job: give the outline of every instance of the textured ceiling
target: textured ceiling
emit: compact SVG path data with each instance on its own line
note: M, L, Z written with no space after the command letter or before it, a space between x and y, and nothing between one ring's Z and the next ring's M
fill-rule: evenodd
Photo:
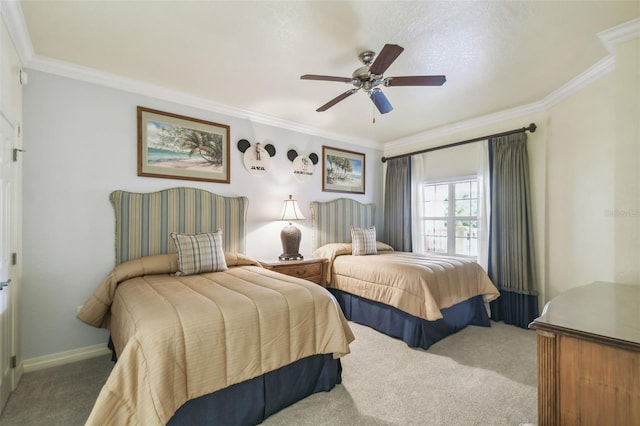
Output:
M640 17L640 1L402 1L231 1L49 1L20 1L35 56L70 63L202 98L219 104L297 124L323 132L380 144L452 123L539 101L608 55L596 33ZM386 42L406 48L384 76L444 74L448 80L442 87L387 87L383 89L395 110L385 115L374 112L372 101L361 91L321 114L314 110L352 86L346 83L299 80L302 73L348 77L361 65L356 55L365 50L380 51Z

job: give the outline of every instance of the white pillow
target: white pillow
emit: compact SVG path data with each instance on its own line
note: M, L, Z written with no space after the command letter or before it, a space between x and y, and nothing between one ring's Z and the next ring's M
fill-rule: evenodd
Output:
M377 254L376 235L375 227L372 227L365 229L354 227L351 229L352 245L352 254L357 256L364 255Z
M174 232L170 234L176 246L178 254L178 271L175 275L190 275L208 272L227 271L227 266L226 261L222 247L222 232L220 229L216 232L212 233L190 234L179 234Z

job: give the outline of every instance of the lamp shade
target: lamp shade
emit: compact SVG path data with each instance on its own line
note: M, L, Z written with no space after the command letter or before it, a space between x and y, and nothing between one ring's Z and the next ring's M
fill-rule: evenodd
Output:
M297 201L292 199L292 195L289 195L289 199L284 201L282 212L280 216L281 220L301 220L305 219L300 210Z

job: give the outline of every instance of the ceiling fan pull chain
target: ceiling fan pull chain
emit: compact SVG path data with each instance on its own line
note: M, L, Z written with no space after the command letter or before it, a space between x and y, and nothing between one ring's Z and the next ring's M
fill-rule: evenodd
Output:
M376 120L375 122L375 106L376 105L372 106L372 124L375 124Z

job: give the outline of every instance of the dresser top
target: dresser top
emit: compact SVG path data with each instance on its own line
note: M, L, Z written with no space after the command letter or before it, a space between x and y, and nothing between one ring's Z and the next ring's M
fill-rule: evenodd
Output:
M530 328L571 335L577 335L610 344L640 351L640 285L631 285L601 282L594 283L569 290L554 298L546 304L540 317L535 320L530 324Z

